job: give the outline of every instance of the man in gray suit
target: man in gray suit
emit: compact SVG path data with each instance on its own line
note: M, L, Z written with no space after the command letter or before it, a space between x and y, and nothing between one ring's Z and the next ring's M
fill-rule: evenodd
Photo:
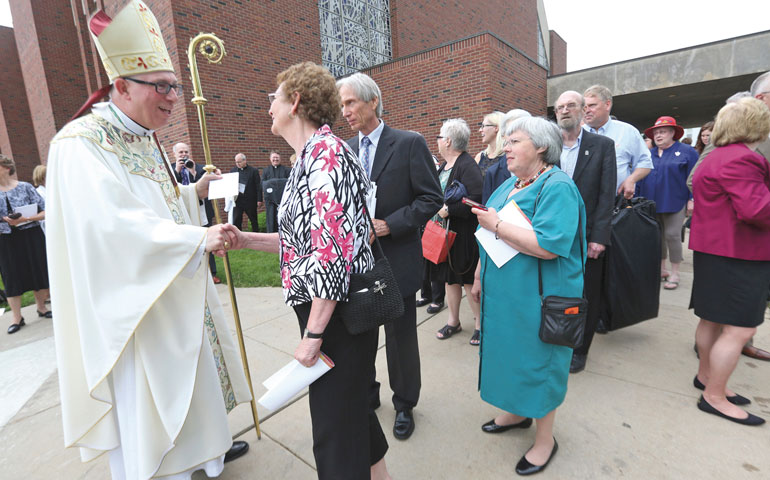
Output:
M415 425L412 410L417 404L421 385L419 352L417 338L415 293L420 288L422 277L422 253L420 229L443 205L443 197L431 154L423 137L419 133L390 128L380 119L383 110L380 89L370 77L360 72L337 81L342 104L343 117L358 135L346 141L356 153L377 189L377 199L373 222L385 254L392 268L405 305L405 310L402 316L385 325L386 347L390 383L396 415L393 431L395 437L404 440L411 436ZM376 380L376 373L372 365L372 381L371 404L374 409L379 406L379 384Z
M751 96L764 102L770 109L770 70L756 78L752 84L748 95L744 95L740 92L728 98L727 102L736 101L744 96ZM770 352L754 346L753 338L742 348L742 354L758 360L770 361ZM692 183L694 174L697 168L710 152L715 148L713 144L709 144L705 148L691 172L687 180L687 186L692 192ZM757 146L755 150L766 159L770 162L770 137ZM693 204L688 204L688 212L697 207Z
M599 320L601 304L602 280L605 260L604 251L610 243L611 234L610 229L615 197L617 174L615 144L610 138L590 132L580 127L585 103L582 95L574 91L567 91L560 95L553 107L561 130L564 144L561 156L560 166L573 180L577 186L585 205L587 253L584 280L584 294L589 303L583 344L574 350L570 370L571 374L584 370L588 352Z

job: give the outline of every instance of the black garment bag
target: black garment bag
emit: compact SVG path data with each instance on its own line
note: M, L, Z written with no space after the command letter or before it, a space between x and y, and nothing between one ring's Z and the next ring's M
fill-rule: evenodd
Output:
M657 317L659 306L660 287L661 239L662 229L656 219L656 205L654 201L640 197L628 200L619 195L616 203L611 224L611 247L607 247L603 290L604 300L602 317L608 330L615 330Z

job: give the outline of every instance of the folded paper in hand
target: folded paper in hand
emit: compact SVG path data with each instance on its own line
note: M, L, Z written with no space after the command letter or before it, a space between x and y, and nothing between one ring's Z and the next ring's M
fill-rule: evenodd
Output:
M223 174L221 179L217 180L212 180L209 184L208 198L209 200L235 196L239 195L239 174L237 172L231 173Z
M30 204L14 208L14 213L21 213L21 216L28 218L34 216L38 213L38 204ZM30 221L26 221L21 223L17 224L17 226L22 226L32 222Z
M499 269L519 252L501 239L495 239L495 233L480 227L475 234L487 254ZM499 218L507 223L511 223L518 227L524 228L528 230L533 230L530 220L526 216L521 210L514 200L512 200L498 212Z
M334 365L333 361L322 352L315 365L309 368L302 365L295 359L290 362L262 383L268 390L258 401L262 406L272 411L276 410L280 408L301 391L331 369Z

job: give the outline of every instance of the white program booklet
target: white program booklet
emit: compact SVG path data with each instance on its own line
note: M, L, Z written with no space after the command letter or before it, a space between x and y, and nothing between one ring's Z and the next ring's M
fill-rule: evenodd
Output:
M272 411L279 409L302 390L307 387L317 379L334 367L333 361L322 353L314 366L308 368L303 366L295 359L294 359L262 383L268 390L258 401L262 406Z
M237 196L239 193L239 174L235 172L231 173L223 174L221 179L210 181L209 186L208 199L218 199L233 196Z
M498 268L502 266L519 253L516 249L512 247L501 239L496 239L494 232L481 228L476 231L475 235L483 247L486 252ZM499 218L505 222L514 224L516 226L530 230L534 230L530 221L521 210L514 200L512 200L498 212Z
M22 214L20 216L30 218L38 213L38 204L30 204L14 208L14 212ZM29 223L32 221L27 221L16 225L19 226L24 225Z

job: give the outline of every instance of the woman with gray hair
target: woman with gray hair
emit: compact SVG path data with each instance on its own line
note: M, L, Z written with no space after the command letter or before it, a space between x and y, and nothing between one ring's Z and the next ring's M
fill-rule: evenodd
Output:
M511 175L507 167L507 159L504 151L497 162L489 167L483 179L482 198L482 203L486 204L492 193L509 178ZM531 117L530 113L522 109L512 109L502 116L499 123L500 141L501 149L503 142L503 133L508 124L519 118L526 117Z
M446 298L449 308L449 318L447 324L436 332L437 338L441 340L446 339L462 330L459 313L463 285L465 287L471 309L474 315L475 329L470 341L471 345L478 345L480 322L478 303L471 298L470 291L473 281L473 274L478 258L478 247L475 240L474 233L478 224L469 207L461 201L444 204L436 215L457 235L450 249L447 262L432 267L431 277L446 281ZM471 131L463 119L450 119L443 123L437 139L439 153L444 161L438 171L440 183L443 191L454 182L462 183L467 191L467 197L477 202L481 202L482 178L480 170L474 159L466 151Z
M542 118L528 117L515 120L504 130L507 165L513 176L494 192L487 203L488 211L473 208L481 227L495 234L495 238L517 250L518 254L499 267L491 260L482 246L472 291L474 299L480 302L482 315L480 385L482 399L506 412L481 426L484 432L493 434L512 429L527 429L537 418L537 428L533 445L517 463L516 472L521 475L529 475L544 470L558 448L553 432L555 410L565 399L572 348L545 343L538 336L541 322L541 296L581 297L583 292L583 260L585 256L585 209L579 191L568 175L557 167L562 149L562 138L558 126ZM530 230L502 220L497 212L514 202L532 223ZM542 294L538 287L542 278Z

